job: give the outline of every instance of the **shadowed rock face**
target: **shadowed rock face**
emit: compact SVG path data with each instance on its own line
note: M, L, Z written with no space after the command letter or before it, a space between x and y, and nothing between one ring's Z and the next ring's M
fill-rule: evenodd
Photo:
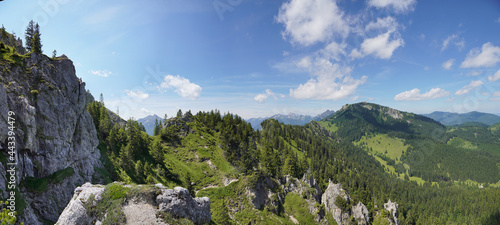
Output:
M33 193L21 186L20 191L27 204L22 216L24 224L42 224L41 219L56 221L59 215L70 200L76 186L92 179L95 167L101 167L100 154L97 148L98 140L94 124L90 115L86 110L87 96L84 83L76 77L74 63L65 56L54 60L44 55L33 53L23 59L22 64L0 64L1 78L0 85L0 130L7 131L8 111L14 112L17 156L17 185L27 177L42 178L69 167L73 168L74 173L59 183L50 183L48 188L40 193ZM7 132L0 132L0 144L4 149L7 145ZM0 184L6 183L5 168L0 165ZM5 185L0 185L0 189L6 194Z

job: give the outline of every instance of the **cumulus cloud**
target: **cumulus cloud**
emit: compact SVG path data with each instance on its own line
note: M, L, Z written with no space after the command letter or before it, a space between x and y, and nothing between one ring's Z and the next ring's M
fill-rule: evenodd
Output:
M443 51L448 48L449 45L451 44L455 45L458 49L458 50L462 50L465 46L465 41L462 37L461 39L458 34L454 34L449 36L444 40L443 41L441 51Z
M90 70L89 73L91 73L91 74L103 77L107 77L112 74L112 72L105 70Z
M468 54L466 58L461 64L461 68L484 67L488 67L495 66L499 61L500 63L500 47L495 46L489 42L488 42L484 44L483 45L481 49L481 50L477 48L471 50Z
M388 8L390 7L396 11L394 12L401 13L405 13L414 10L416 2L416 0L369 0L367 5L378 8Z
M354 48L351 52L350 57L354 59L363 57L367 55L372 55L379 58L383 59L387 59L391 58L394 51L399 47L404 46L404 41L399 37L393 37L399 35L391 35L392 31L387 32L379 35L373 38L369 38L365 39L361 45L360 50Z
M376 21L372 21L366 25L365 29L366 31L379 30L384 30L395 31L398 25L396 19L390 16L388 16L384 18L377 18L377 20Z
M497 91L493 93L493 97L500 97L500 91Z
M484 84L482 81L478 80L476 81L472 81L467 85L456 91L455 95L463 95L468 93L475 88Z
M147 93L143 93L142 91L138 90L137 91L125 90L126 94L130 97L139 99L143 100L149 97L149 94Z
M447 70L450 70L454 63L455 59L451 59L447 61L442 64L442 67Z
M306 46L319 42L323 42L328 40L335 36L339 36L343 38L347 37L350 29L344 18L344 13L337 5L335 0L290 0L290 1L283 3L276 18L276 21L284 25L286 29L282 32L283 38L289 38L292 43L298 44Z
M285 97L284 95L280 94L278 95L273 92L269 89L266 89L264 93L259 94L254 97L254 100L258 102L259 103L264 103L269 97L273 97L276 101L277 100L277 96L284 97Z
M312 99L335 100L344 99L354 94L358 86L366 82L367 78L366 76L361 77L361 79L356 79L350 76L352 69L353 68L342 66L327 59L319 57L314 59L309 68L313 76L310 80L294 89L290 89L290 97L298 99Z
M493 76L489 76L488 79L489 81L494 82L500 79L500 68Z
M164 81L160 84L160 88L168 89L170 88L174 88L176 93L180 95L181 97L186 98L193 100L197 99L201 96L202 89L199 85L192 83L187 79L178 75L176 76L170 75L166 75L163 80Z
M434 88L428 91L429 92L421 93L421 91L417 88L415 88L415 89L397 94L394 98L394 100L399 101L417 101L422 100L433 99L447 96L451 93L440 88Z

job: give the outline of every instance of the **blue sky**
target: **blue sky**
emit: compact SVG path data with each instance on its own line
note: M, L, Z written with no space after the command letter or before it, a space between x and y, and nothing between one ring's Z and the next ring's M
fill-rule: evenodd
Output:
M43 52L49 56L55 50L73 60L77 73L86 82L87 87L96 98L102 93L107 107L125 117L140 118L150 114L174 115L178 109L196 111L216 109L238 114L245 118L293 113L316 115L328 109L338 110L342 105L363 101L368 101L415 113L429 113L433 111L465 112L478 111L500 114L500 2L493 0L451 0L429 1L407 0L208 0L87 1L77 0L17 1L7 0L0 3L0 22L10 31L22 37L29 20L33 19L41 25Z

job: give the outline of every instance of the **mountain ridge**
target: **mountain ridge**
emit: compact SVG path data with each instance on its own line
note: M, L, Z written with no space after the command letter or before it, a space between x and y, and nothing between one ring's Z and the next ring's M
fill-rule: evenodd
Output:
M308 115L304 115L293 113L286 114L286 115L278 113L271 116L266 117L250 118L245 121L248 121L252 126L252 128L256 130L261 128L261 122L268 119L275 119L285 124L294 125L304 125L310 122L311 121L318 121L323 119L335 113L335 111L331 110L326 110L326 111L313 117L313 116Z
M458 125L468 122L478 122L486 124L491 126L492 125L500 122L500 116L490 113L486 113L475 111L470 112L466 113L456 113L437 111L435 111L429 114L421 114L433 119L447 126L451 126Z

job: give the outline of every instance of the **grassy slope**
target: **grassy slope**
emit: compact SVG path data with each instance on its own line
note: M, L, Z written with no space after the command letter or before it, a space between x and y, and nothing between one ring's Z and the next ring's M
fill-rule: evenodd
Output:
M181 144L177 145L170 143L162 143L163 148L166 149L165 157L165 164L169 165L169 169L174 173L181 175L181 177L191 176L191 181L195 183L194 188L199 189L209 186L214 186L223 185L223 177L234 178L237 176L237 172L233 166L225 159L222 149L217 146L221 143L218 133L209 131L204 127L196 122L188 124L195 131L192 133L188 133L185 137L181 139ZM167 186L175 186L179 184L171 182L167 182ZM209 160L213 166L209 166Z

